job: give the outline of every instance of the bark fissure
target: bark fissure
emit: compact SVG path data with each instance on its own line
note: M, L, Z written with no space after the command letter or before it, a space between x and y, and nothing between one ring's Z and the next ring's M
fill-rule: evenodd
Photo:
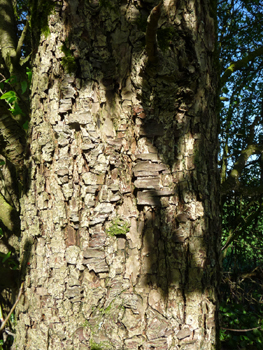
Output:
M161 8L163 4L163 0L158 4L158 5L153 8L149 16L147 21L146 36L146 51L148 56L149 62L155 62L156 60L157 48L157 36L158 22L161 15Z
M215 169L217 150L214 146L217 127L214 113L217 76L213 70L213 46L205 31L205 22L199 24L200 36L196 35L195 20L195 8L185 8L183 3L175 10L173 0L158 4L156 17L152 24L150 50L149 35L139 28L138 21L148 10L134 0L117 7L117 2L76 1L70 0L68 8L56 9L49 17L50 35L41 38L34 62L32 94L31 149L28 190L22 199L22 248L28 237L34 237L34 249L29 260L31 268L26 273L25 286L29 301L27 314L18 308L17 345L27 339L28 348L37 349L48 343L50 349L83 348L120 349L216 349L217 326L215 318L217 307L217 285L212 276L217 273L216 251L219 247L218 195L216 181L211 169ZM156 33L158 21L165 27L174 27L178 35L169 41L167 50L158 52L159 58L153 66L149 60L155 55ZM70 74L63 65L65 54L60 48L65 42L79 68ZM203 8L204 16L209 16L208 5ZM83 11L77 11L77 5L82 5ZM191 43L184 40L191 35Z

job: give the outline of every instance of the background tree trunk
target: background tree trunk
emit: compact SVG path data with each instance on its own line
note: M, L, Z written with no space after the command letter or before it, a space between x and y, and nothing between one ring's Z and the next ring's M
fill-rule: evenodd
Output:
M166 0L162 4L151 0L143 1L72 0L60 2L42 1L38 0L31 11L36 34L34 41L37 46L34 52L30 136L28 157L26 161L25 190L21 203L22 217L21 258L24 257L25 292L17 308L17 335L13 349L214 349L218 348L217 291L220 265L220 235L217 160L217 67L215 21L216 3L207 0L194 2Z

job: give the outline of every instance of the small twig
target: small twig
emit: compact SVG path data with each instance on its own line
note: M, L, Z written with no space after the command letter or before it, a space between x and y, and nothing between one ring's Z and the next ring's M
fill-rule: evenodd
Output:
M7 335L12 335L10 336L15 337L16 334L11 332L8 328L4 328L6 329L4 330Z
M254 330L262 328L260 327L261 326L249 329L240 329L242 330L238 329L233 329L220 327L220 329L225 330L239 332L245 332Z
M6 80L5 76L1 73L0 74L3 78L0 82L0 83ZM8 102L6 100L6 103L10 106L8 107L12 108L12 105ZM0 90L0 92L3 96L4 93L1 88Z
M16 50L16 56L17 60L20 59L21 55L21 51L26 35L27 30L29 25L29 20L27 17L27 21L24 27L21 35L18 42Z
M6 80L5 76L1 73L0 74L3 78L0 82L0 83Z
M10 106L8 107L12 108L12 106L6 99L6 103ZM3 96L4 93L0 87L0 92Z
M24 282L22 282L17 299L15 303L11 309L8 315L2 324L0 330L0 334L4 331L5 327L6 324L14 310L16 306L19 301L22 294Z

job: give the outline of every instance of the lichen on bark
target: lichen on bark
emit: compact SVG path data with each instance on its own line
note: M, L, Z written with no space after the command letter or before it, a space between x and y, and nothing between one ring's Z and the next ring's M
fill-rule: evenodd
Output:
M28 174L28 190L21 200L22 216L22 250L28 238L33 240L30 258L30 269L26 270L25 283L26 292L17 309L18 324L15 347L22 343L23 348L39 349L45 346L54 349L79 349L97 347L104 349L216 349L218 345L217 294L219 270L219 231L216 147L217 118L215 114L217 74L213 69L213 43L200 16L209 16L209 2L192 4L179 3L175 13L174 1L163 1L155 26L152 49L144 46L145 34L137 25L140 15L150 14L155 4L132 1L120 5L114 0L111 6L103 6L97 1L70 0L63 8L57 6L48 18L50 34L40 42L34 59L30 156ZM70 75L62 68L63 54L60 48L69 36L71 52L80 68ZM174 28L177 33L164 52L157 47L156 35L159 24ZM196 158L203 160L196 167Z

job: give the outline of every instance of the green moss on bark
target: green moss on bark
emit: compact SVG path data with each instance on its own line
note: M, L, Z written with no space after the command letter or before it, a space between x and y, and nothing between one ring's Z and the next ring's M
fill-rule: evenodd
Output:
M50 33L49 27L48 24L48 18L54 9L56 3L50 0L31 0L29 8L30 8L30 21L31 27L36 34L35 35L36 45L38 44L40 35L43 34L47 37Z
M119 218L117 218L112 221L111 225L106 232L110 235L112 236L125 235L129 232L129 227L130 227L129 223L128 223L123 220Z
M176 36L176 31L174 27L170 27L168 28L159 28L157 32L157 36L158 44L160 48L162 51L166 51L168 49L171 42L174 41L174 37Z
M71 50L67 47L68 45L68 41L66 41L61 48L61 49L65 56L62 59L62 65L65 69L66 73L73 73L76 71L77 67L77 65L74 57L72 54Z

